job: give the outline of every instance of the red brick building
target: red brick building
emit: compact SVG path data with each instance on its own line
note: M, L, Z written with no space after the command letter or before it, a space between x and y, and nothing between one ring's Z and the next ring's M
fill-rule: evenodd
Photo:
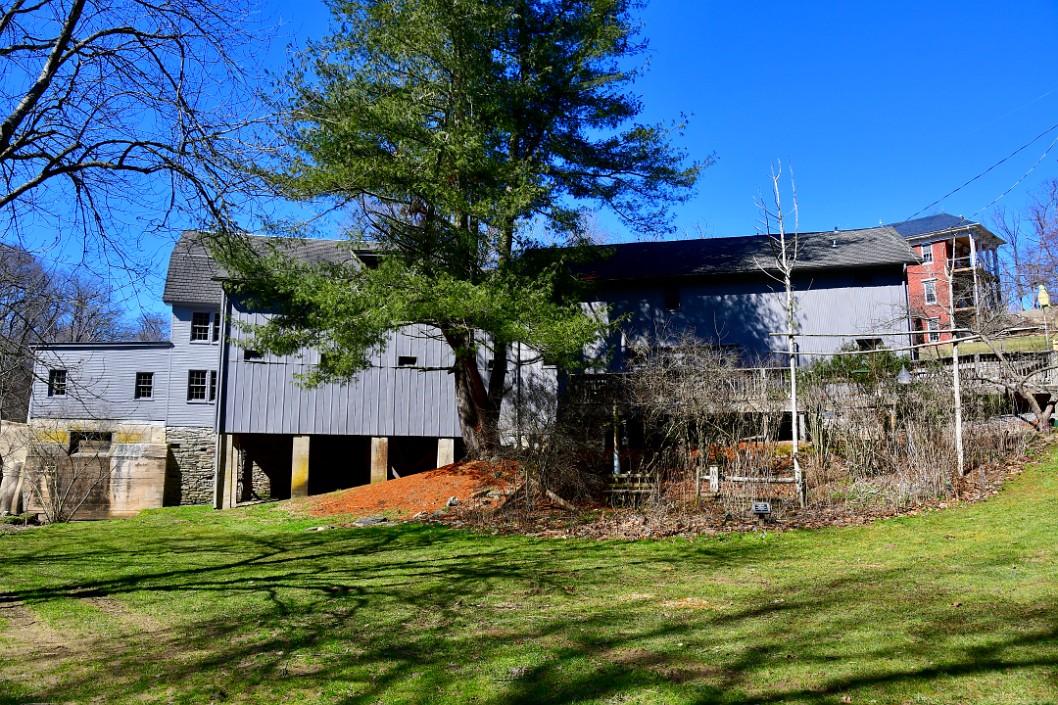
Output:
M1002 307L997 250L1005 242L979 223L947 214L939 214L891 225L907 241L921 261L907 267L909 313L913 330L922 331L916 342L942 342L952 339L951 328L977 328L983 316Z

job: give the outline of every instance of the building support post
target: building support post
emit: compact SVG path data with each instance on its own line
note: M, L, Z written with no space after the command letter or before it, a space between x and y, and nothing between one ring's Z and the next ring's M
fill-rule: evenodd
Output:
M386 482L388 475L388 437L373 437L371 440L371 484Z
M308 496L309 478L309 467L310 437L306 435L293 436L291 475L291 498L304 497Z
M237 498L239 467L239 455L240 445L237 437L233 434L221 434L219 440L220 450L215 475L214 498L214 509L227 509L233 507L237 502Z
M451 438L438 438L437 445L437 450L436 467L441 467L452 464L454 460L455 441Z
M970 263L972 268L973 286L974 328L979 331L981 327L981 306L979 290L980 286L977 266L979 258L976 247L976 237L971 233L970 238Z

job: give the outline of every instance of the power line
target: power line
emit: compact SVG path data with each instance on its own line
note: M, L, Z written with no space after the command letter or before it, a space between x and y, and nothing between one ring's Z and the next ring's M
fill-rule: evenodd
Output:
M1058 141L1057 136L1048 146L1038 160L1008 189L994 199L987 205L975 212L970 217L971 219L992 206L1016 188L1043 160Z
M939 204L948 198L989 173L1032 145L1051 132L1058 128L1058 123L1055 123L1028 142L1017 149L1013 152L987 168L982 172L967 181L961 185L925 207L910 216L905 220L912 220L917 216ZM1043 155L1037 163L1043 159L1055 142L1052 142ZM1035 168L1035 163L1032 168ZM1026 172L1026 177L1029 172Z

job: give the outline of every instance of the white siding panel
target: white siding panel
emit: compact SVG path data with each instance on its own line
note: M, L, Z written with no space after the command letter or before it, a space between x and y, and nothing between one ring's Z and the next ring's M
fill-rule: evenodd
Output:
M171 348L159 346L116 346L100 344L38 350L30 413L34 418L80 418L140 421L164 421L166 417L166 403L170 390L168 371ZM51 369L67 371L67 391L65 396L48 396L48 376ZM153 372L153 396L149 399L134 399L136 372Z

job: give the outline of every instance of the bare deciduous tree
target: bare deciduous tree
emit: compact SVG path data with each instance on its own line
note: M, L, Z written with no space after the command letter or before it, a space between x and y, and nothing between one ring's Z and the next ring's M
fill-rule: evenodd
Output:
M772 188L772 206L761 197L757 202L762 216L762 230L774 242L774 262L762 263L761 268L782 283L785 295L784 304L786 342L788 359L790 408L792 427L792 459L797 495L803 507L806 502L806 488L800 462L797 381L797 299L794 294L793 276L798 256L798 210L795 185L791 175L793 229L792 233L787 232L786 215L783 210L780 184L781 166L771 174Z
M107 493L111 476L110 433L106 426L100 425L98 430L86 432L67 432L56 429L38 429L30 436L26 471L32 501L48 523L69 522L83 507L91 505Z
M1007 350L1002 342L1018 330L1010 315L1003 311L992 311L989 316L982 317L977 328L973 332L988 348L996 361L991 365L977 365L974 374L977 383L1003 390L1024 404L1032 412L1033 420L1029 422L1037 431L1048 433L1052 430L1052 420L1058 404L1058 390L1055 383L1055 373L1058 369L1058 355L1052 351L1036 352L1016 352Z
M32 360L30 356L30 346L41 342L42 338L54 332L55 307L53 299L50 295L51 283L49 275L31 254L21 249L0 245L0 417L10 420L25 421L30 388L32 383Z
M115 225L123 217L143 215L145 209L157 209L148 219L162 226L182 206L197 219L223 220L235 172L229 166L238 123L245 123L247 106L239 102L242 69L234 53L246 43L240 29L244 3L209 0L13 0L0 8L0 230L10 241L42 223L54 226L59 240L76 231L76 239L62 243L66 248L81 247L89 253L105 251L109 261L129 264L127 248L110 247L119 237Z
M156 316L130 324L107 282L87 274L70 273L59 269L48 270L32 253L17 247L0 245L0 418L22 422L26 419L29 391L33 381L33 363L32 346L50 342L73 343L157 339L164 334L165 321Z

